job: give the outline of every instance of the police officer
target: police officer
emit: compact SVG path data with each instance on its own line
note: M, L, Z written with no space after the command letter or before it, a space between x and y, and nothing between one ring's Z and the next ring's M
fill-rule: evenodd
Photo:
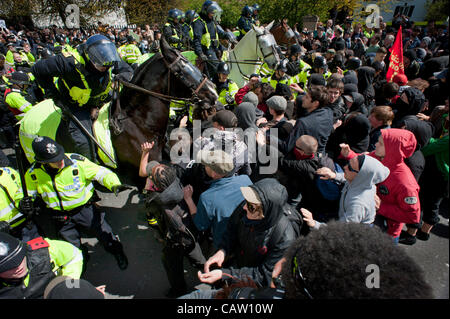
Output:
M12 168L8 167L0 167L0 232L6 232L19 239L26 242L35 238L39 237L38 231L36 226L31 219L32 207L23 198L23 194L20 176L18 172Z
M259 26L260 25L259 16L260 7L259 4L256 3L252 5L253 11L252 19L253 19L252 23L257 26Z
M183 39L182 28L180 22L184 14L181 10L175 8L170 10L169 9L167 21L162 30L162 33L169 44L173 47L181 50L183 45Z
M121 52L122 52L122 59L127 63L134 69L138 66L135 64L138 59L142 54L140 50L136 45L136 41L132 35L128 35L127 38L127 43Z
M322 56L316 56L313 63L313 71L314 73L318 73L323 75L326 80L331 74L328 69L328 66L326 58Z
M203 3L199 18L193 22L193 31L194 35L193 44L195 54L200 57L201 60L206 62L207 67L205 71L212 80L223 51L219 42L219 37L226 39L230 41L235 41L230 34L224 32L222 28L218 25L220 22L220 17L222 13L221 7L214 1L207 0Z
M32 147L35 154L35 161L25 175L27 187L31 196L41 196L56 223L59 234L62 238L79 248L81 247L79 227L85 227L94 230L99 240L108 252L112 253L116 259L120 269L127 269L128 261L123 251L123 247L117 235L113 233L111 228L104 218L105 212L95 203L93 179L116 194L120 192L131 187L122 184L116 174L104 167L97 165L81 155L65 153L63 147L48 137L38 137L33 140Z
M45 98L52 99L62 109L63 113L70 113L79 120L84 127L92 134L91 109L99 108L110 99L113 67L114 65L114 73L132 73L132 69L125 63L119 63L120 59L115 46L109 39L102 35L97 34L88 38L86 42L78 46L76 51L64 55L60 54L45 60L38 61L32 69L36 82L45 90ZM63 132L67 135L65 139L66 145L74 148L74 152L82 155L95 162L96 156L94 144L86 133L67 115L61 123ZM54 77L58 78L55 85L53 81Z
M185 14L185 23L183 26L184 29L185 27L185 33L187 31L188 36L189 34L190 43L192 46L192 42L194 37L193 30L192 26L193 22L199 18L199 14L194 10L187 10Z
M125 53L124 51L128 43L127 39L126 37L122 37L118 39L119 46L117 50L117 51L122 60L124 60Z
M70 52L74 50L66 41L66 36L63 34L57 34L55 37L54 50L52 51L56 54L59 54L65 52Z
M74 279L79 279L81 275L83 267L83 257L81 251L71 244L66 242L39 237L26 243L22 242L8 234L0 232L0 299L39 299L43 298L45 289L50 281L57 276L68 276Z
M240 32L238 37L237 40L240 41L245 35L248 32L252 29L253 23L253 7L246 5L242 10L241 15L238 21L238 28Z
M237 92L240 88L231 80L227 78L230 72L229 65L224 62L219 62L217 69L217 76L214 82L216 85L216 89L219 96L218 101L224 105L233 106L235 103L234 97Z
M294 44L290 47L288 57L289 61L287 67L288 70L287 73L290 76L295 76L299 73L306 70L311 69L311 66L307 63L302 60L301 57L302 50L299 44Z
M278 83L280 83L285 84L289 86L292 82L292 79L285 73L289 70L287 69L288 59L284 58L280 63L272 74L265 77L262 80L263 83L269 83L275 90Z
M5 101L8 106L15 116L17 120L21 120L26 112L29 111L36 102L33 96L30 95L27 91L28 87L32 84L29 77L26 73L19 71L11 74L11 78L9 80L9 86L10 88L5 91Z

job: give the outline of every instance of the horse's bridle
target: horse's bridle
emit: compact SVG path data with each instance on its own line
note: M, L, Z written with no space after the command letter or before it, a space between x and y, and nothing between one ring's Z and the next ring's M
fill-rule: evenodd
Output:
M123 80L119 78L114 79L113 103L115 103L116 107L120 108L120 100L119 96L120 84L128 88L154 97L167 102L171 102L181 104L192 104L197 105L202 102L198 95L199 92L206 82L208 78L203 75L203 78L197 86L186 83L184 77L181 72L174 69L174 66L181 60L188 62L186 58L177 52L176 51L177 57L171 64L162 55L162 58L169 71L168 75L168 92L170 92L170 74L174 75L184 83L191 89L192 93L190 98L182 98L164 94L149 90L129 82ZM115 135L119 135L123 132L123 128L121 127L120 122L128 118L127 116L118 117L116 118L110 117L110 124Z

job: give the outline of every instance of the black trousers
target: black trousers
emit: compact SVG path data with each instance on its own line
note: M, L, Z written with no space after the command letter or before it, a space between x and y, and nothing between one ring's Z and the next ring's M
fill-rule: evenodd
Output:
M165 269L170 284L173 290L181 294L185 294L187 289L185 280L184 275L183 258L186 257L193 266L198 269L203 271L203 267L206 260L203 254L198 241L193 249L190 253L185 253L181 248L173 247L165 243L162 253L162 262Z
M439 213L440 205L444 197L448 195L448 180L445 180L443 174L437 167L436 161L434 156L427 156L426 161L425 168L421 176L419 186L420 184L420 189L419 196L421 205L421 209L423 214L422 218L423 222L433 226L437 224L440 220Z
M81 237L80 232L83 228L91 230L95 232L96 237L104 247L107 252L114 254L116 254L124 250L119 240L118 236L114 234L111 227L105 219L105 213L103 212L93 204L84 205L75 215L69 217L67 221L63 222L59 221L57 222L58 232L60 237L81 249Z
M96 147L94 143L84 131L72 120L64 117L57 132L57 141L65 147L66 152L71 152L79 154L87 158L95 163L96 161ZM72 114L75 116L88 131L92 136L93 134L91 115L90 109L81 107L78 109L71 109Z

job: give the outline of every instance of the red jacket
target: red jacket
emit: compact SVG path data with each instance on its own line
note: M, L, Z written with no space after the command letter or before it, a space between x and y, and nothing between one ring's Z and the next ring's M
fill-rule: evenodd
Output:
M242 103L243 98L250 90L250 88L246 85L241 88L238 91L235 95L235 99L236 105L238 105ZM268 108L266 104L262 102L257 105L257 108L266 113L268 112Z
M377 194L381 201L380 207L377 213L387 218L388 224L388 234L397 238L400 234L404 223L411 224L420 222L420 214L419 187L409 167L404 163L404 159L410 157L415 151L417 142L413 133L403 129L382 129L381 132L385 149L385 157L382 159L377 156L374 151L369 154L382 162L390 171L388 178L383 182L377 185ZM350 158L358 155L352 151L348 158Z

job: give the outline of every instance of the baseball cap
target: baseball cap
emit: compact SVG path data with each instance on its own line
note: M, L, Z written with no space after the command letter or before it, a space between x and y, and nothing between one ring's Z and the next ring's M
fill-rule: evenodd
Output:
M200 150L197 154L197 162L207 166L216 173L220 175L226 175L234 170L234 166L233 161L233 157L227 153L222 150Z
M252 204L261 205L262 203L259 196L255 190L251 187L240 187L242 193L246 201L252 203Z

